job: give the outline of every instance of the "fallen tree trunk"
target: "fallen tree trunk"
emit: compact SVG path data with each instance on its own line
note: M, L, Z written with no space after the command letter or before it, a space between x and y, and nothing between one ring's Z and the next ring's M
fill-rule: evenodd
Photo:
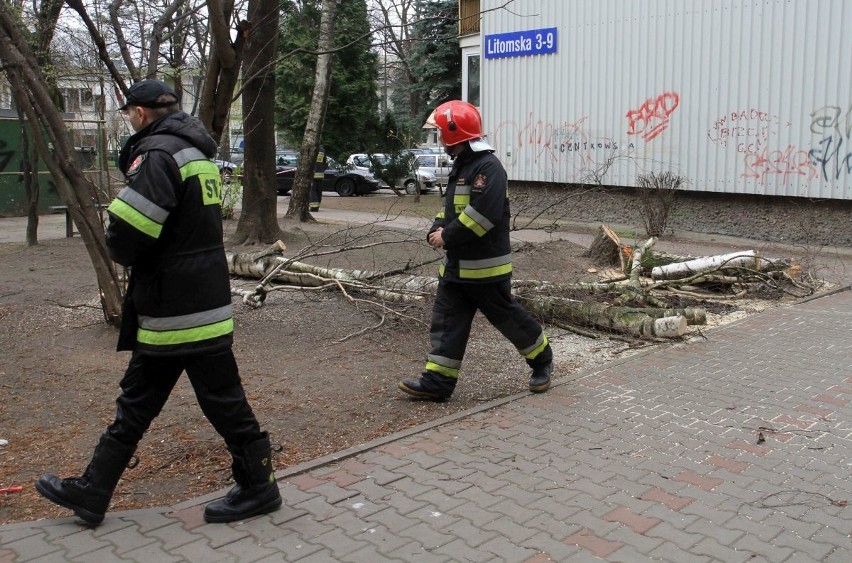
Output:
M605 304L591 303L556 297L531 297L517 296L518 301L536 317L557 323L562 322L643 337L679 337L685 333L688 323L686 316L677 314L677 311L656 310L652 316L647 313L648 309L634 309L614 307ZM694 320L702 317L706 323L706 314L693 312L691 315Z
M760 269L760 260L753 249L729 254L698 258L682 262L677 262L653 268L651 274L653 279L677 279L691 276L698 273L736 267L745 267L756 270Z
M399 301L422 297L427 292L433 294L438 281L433 277L398 275L384 276L381 272L362 270L347 270L315 266L274 255L281 252L282 248L272 247L266 251L250 254L226 253L232 275L264 279L254 290L233 289L232 294L241 296L246 303L256 307L261 306L267 293L275 289L267 287L265 282L274 281L292 286L308 288L337 288L347 293L356 292L366 295L376 296L388 301ZM535 282L521 282L526 294L516 296L534 316L541 319L563 322L641 337L678 337L684 334L688 324L703 324L707 320L702 310L652 309L622 308L571 299L552 294L556 288L576 293L576 287L557 284L541 283L552 295L545 295L528 289L535 286ZM589 291L586 286L579 291Z

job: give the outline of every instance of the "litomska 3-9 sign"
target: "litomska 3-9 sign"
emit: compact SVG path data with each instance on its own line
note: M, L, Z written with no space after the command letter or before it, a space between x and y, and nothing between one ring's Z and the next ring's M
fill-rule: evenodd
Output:
M547 28L488 35L485 36L485 59L539 55L556 53L558 40L557 28Z

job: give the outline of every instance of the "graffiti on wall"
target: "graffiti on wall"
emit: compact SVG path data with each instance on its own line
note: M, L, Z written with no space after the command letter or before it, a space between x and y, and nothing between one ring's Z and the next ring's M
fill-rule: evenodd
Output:
M820 171L823 179L827 181L840 179L843 175L852 174L852 149L850 149L850 133L852 133L852 104L844 113L840 106L824 106L815 110L811 115L811 132L822 137L809 152L809 157L813 163Z
M559 159L560 153L565 151L561 148L565 143L575 141L588 141L582 127L587 118L582 117L573 121L566 120L558 123L536 118L531 111L523 121L512 120L504 121L495 129L493 141L495 146L504 148L516 159L519 154L525 151L530 151L533 161L545 160L554 162Z
M749 108L730 112L718 117L711 128L707 129L707 135L711 142L720 146L726 147L729 142L735 143L739 153L751 152L755 153L767 147L769 138L778 134L782 129L789 128L792 124L776 115L754 108Z
M782 148L778 148L775 138L792 127L792 123L776 114L752 107L728 112L718 117L707 131L707 137L713 143L722 147L734 146L737 153L741 154L745 170L739 176L744 179L753 180L762 185L774 180L785 184L795 178L810 180L817 176L817 172L811 161L808 151L796 145L787 144Z
M595 160L592 155L601 151L611 152L625 148L629 150L635 148L634 143L625 143L609 138L594 137L587 129L588 115L572 120L565 120L554 122L537 118L530 112L524 121L508 120L498 124L491 139L494 146L506 151L504 163L508 166L513 166L521 156L531 157L533 162L543 161L553 163L566 159L579 159L581 167Z
M807 150L789 144L782 150L771 150L764 148L758 152L746 151L744 155L745 171L741 174L742 178L756 180L760 185L765 185L768 179L773 178L784 184L796 177L809 181L817 177L817 171L812 162Z
M672 92L666 92L654 98L649 98L639 108L629 110L626 114L628 121L627 135L640 135L644 141L648 142L654 139L668 128L672 113L678 108L680 101L679 94Z

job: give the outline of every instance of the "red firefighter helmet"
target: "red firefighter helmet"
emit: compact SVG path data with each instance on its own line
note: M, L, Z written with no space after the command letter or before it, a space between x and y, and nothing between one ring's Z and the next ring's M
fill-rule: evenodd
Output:
M482 124L480 114L476 107L468 102L459 100L452 100L439 105L427 119L427 123L436 127L440 130L443 143L447 146L452 146L467 141L478 139L482 137Z

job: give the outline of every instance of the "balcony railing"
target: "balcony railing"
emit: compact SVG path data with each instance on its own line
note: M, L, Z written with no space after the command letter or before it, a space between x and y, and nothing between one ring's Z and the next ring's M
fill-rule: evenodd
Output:
M480 0L460 0L459 5L459 35L464 35L477 34L480 32Z

